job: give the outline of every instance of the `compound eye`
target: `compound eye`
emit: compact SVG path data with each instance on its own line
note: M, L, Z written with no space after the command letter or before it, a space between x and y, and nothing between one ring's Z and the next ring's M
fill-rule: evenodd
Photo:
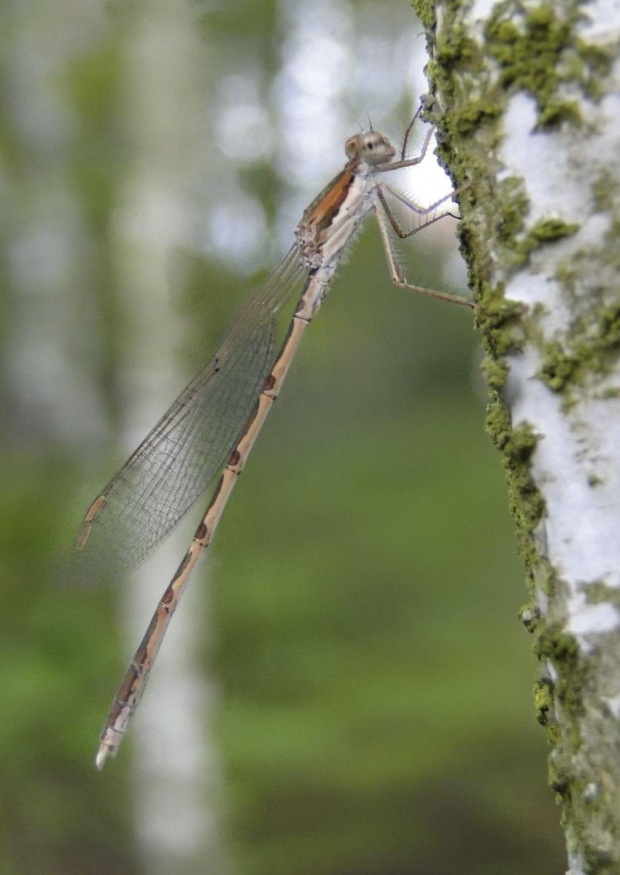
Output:
M346 141L345 146L345 153L347 158L351 159L357 154L358 148L358 137L351 137Z

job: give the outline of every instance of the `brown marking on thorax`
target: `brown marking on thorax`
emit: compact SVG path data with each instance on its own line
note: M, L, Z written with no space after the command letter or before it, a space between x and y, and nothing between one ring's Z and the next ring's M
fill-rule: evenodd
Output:
M304 258L308 267L317 267L320 263L320 250L325 241L327 232L347 197L350 188L355 178L355 174L353 170L354 162L349 162L345 167L321 192L312 202L304 213L297 227L296 236Z
M330 226L345 200L354 177L351 167L347 165L323 190L304 212L300 225L313 229L314 233L318 234Z

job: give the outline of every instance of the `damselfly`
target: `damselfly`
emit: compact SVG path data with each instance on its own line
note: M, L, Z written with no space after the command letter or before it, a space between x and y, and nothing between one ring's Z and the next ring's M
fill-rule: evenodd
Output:
M221 470L220 480L184 557L162 597L118 691L101 735L96 764L101 769L107 757L115 755L134 713L170 621L186 587L194 566L207 550L227 502L275 399L278 395L306 329L316 314L347 248L363 220L371 211L376 215L393 284L422 294L470 307L472 303L465 298L409 284L397 260L390 236L390 227L401 238L409 237L447 215L436 210L445 199L423 210L383 179L390 172L419 164L426 155L432 131L427 133L419 156L406 159L407 142L417 113L407 130L399 160L388 138L372 128L347 139L345 167L306 209L295 231L295 242L278 267L245 308L208 365L200 371L88 509L75 542L75 565L80 575L95 567L127 571L141 563L171 532ZM278 315L295 294L299 296L284 340L275 353ZM418 217L412 230L402 230L389 204L391 197Z

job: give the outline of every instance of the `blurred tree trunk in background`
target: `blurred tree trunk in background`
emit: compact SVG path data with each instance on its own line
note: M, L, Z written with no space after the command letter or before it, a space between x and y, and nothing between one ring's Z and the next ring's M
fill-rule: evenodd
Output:
M3 53L2 256L4 260L2 373L3 439L19 448L43 495L56 499L54 518L59 521L69 503L66 489L53 487L62 465L56 458L38 466L36 453L52 456L64 443L76 460L92 459L105 443L121 445L129 452L166 407L184 380L178 369L180 341L188 332L175 304L186 282L177 251L198 248L197 181L200 176L208 83L204 47L192 4L151 0L125 11L118 5L63 0L57 4L11 4L3 7ZM100 722L122 676L121 662L103 668L107 680L74 687L72 668L58 659L56 643L30 671L39 680L30 693L42 722L52 770L78 810L72 815L66 802L62 822L75 825L76 834L99 835L102 849L92 854L107 871L126 871L130 859L147 872L204 872L205 855L217 875L216 829L206 801L217 773L205 724L206 696L198 654L205 633L204 608L195 601L193 610L180 611L132 734L136 756L126 759L135 772L130 804L118 772L113 795L120 831L113 841L96 805L84 807L85 786L91 786L92 760L81 745L82 739L95 751L96 735L80 716L94 692ZM107 594L82 591L75 611L60 608L68 597L46 573L29 574L27 569L8 578L54 623L45 599L58 604L57 635L84 665L91 662L87 645L103 633L109 654L114 653L114 629L126 624L121 660L128 659L145 628L159 595L147 567L123 591L122 611L100 618L95 607ZM20 803L10 805L15 828L8 831L25 871L55 871L57 853L61 872L68 872L79 841L67 853L36 819L33 785L20 773L4 782L7 799L15 798L22 787L29 826L20 828ZM171 569L186 547L171 540L157 562ZM45 650L46 634L33 630L30 651ZM48 697L59 725L58 735L41 708ZM76 793L74 773L82 763L87 778ZM24 745L38 775L37 757L39 745ZM136 835L134 854L117 836ZM7 676L25 671L22 659L15 669L5 660ZM24 737L8 705L7 720ZM18 684L18 711L28 699ZM64 692L49 677L63 678ZM66 764L58 768L65 742ZM77 631L67 626L72 613ZM93 869L82 860L77 870ZM188 599L199 598L199 586ZM69 701L75 710L63 714ZM7 496L11 485L2 477Z
M534 634L542 669L535 696L540 722L547 727L550 746L550 784L562 806L571 874L620 872L620 601L620 262L618 258L620 218L620 63L618 57L619 11L603 3L505 3L496 6L415 2L414 6L424 20L430 54L431 97L428 114L438 126L441 154L462 194L461 242L479 302L478 321L487 353L485 368L492 395L487 428L503 457L522 554L527 568L531 600L521 617Z
M170 4L169 0L148 0L133 9L120 40L122 72L121 121L127 140L128 158L120 183L112 236L116 270L122 277L122 324L125 382L121 390L122 443L128 455L162 414L185 380L178 356L188 332L188 320L181 318L178 304L187 280L180 252L199 246L200 206L196 182L201 177L208 98L207 55L191 3ZM135 778L135 826L145 872L164 875L172 871L201 874L207 857L212 875L220 875L216 822L207 805L206 787L213 791L218 769L205 721L207 696L199 654L207 637L204 587L192 586L185 609L177 614L132 731ZM186 548L186 533L176 532L157 555L133 576L133 586L127 587L122 616L126 626L124 656L127 660L142 636L165 584L160 570L170 575ZM110 680L113 685L121 681L121 675Z

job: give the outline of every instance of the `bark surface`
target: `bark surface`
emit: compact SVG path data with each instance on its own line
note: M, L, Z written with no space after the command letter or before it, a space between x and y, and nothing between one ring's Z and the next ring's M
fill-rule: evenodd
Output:
M425 26L430 55L428 117L437 125L442 158L461 193L461 242L478 302L477 318L486 352L485 370L491 393L487 427L503 457L531 598L521 617L535 635L541 673L535 696L539 721L547 728L550 745L550 784L561 804L571 875L620 872L620 263L618 254L620 230L620 10L607 2L478 3L413 3Z

